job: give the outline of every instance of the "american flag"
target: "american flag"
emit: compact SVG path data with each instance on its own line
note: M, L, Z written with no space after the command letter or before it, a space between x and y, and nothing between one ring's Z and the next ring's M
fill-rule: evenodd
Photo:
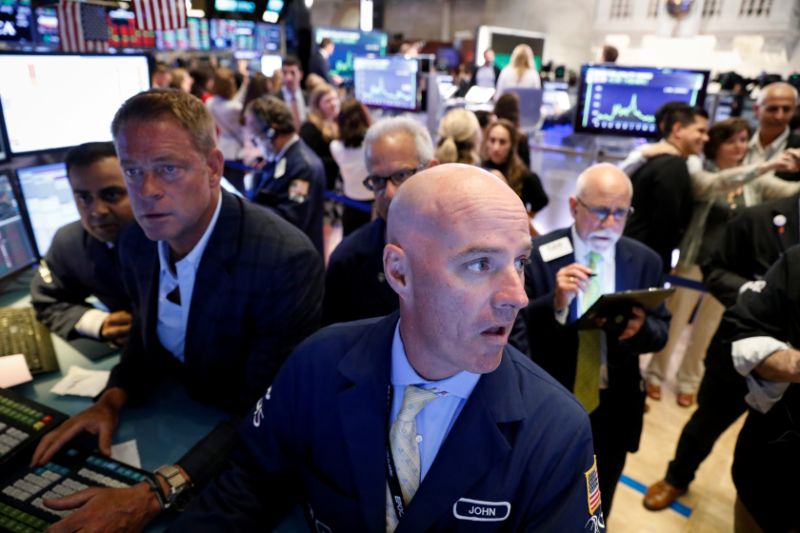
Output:
M596 465L596 458L593 465L589 471L585 472L587 491L587 495L589 514L593 515L601 503L601 496Z
M74 0L61 0L58 5L59 31L61 49L66 52L104 52L108 50L108 39L109 31L107 19L106 8L101 6L89 4Z
M133 5L136 17L136 27L143 30L166 30L184 28L187 26L187 20L185 0L133 0Z

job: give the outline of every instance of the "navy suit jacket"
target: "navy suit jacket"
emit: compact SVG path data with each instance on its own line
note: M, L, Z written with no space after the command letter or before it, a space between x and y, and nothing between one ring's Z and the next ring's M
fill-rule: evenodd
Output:
M46 269L40 268L31 281L31 302L40 321L52 331L67 340L80 336L74 328L85 312L94 307L85 300L94 294L110 311L131 310L130 300L122 284L116 247L112 249L88 233L82 226L79 220L59 228L45 257Z
M281 159L285 161L285 173L280 177L272 176L261 188L254 199L257 203L267 206L275 211L306 234L321 255L323 251L323 228L325 173L321 160L305 143L302 139L298 139L287 150ZM293 187L302 184L302 190L307 189L304 195L299 196L293 193Z
M298 348L241 429L242 446L233 455L230 467L202 493L172 527L176 531L243 531L272 529L296 502L303 503L314 531L385 531L386 495L385 459L387 390L389 386L392 338L398 321L398 313L386 317L336 325L321 330ZM482 376L450 431L396 532L458 531L596 531L591 526L599 519L588 514L586 472L594 464L589 419L578 403L546 373L513 348L507 346L498 369ZM482 522L458 519L455 512L467 514L473 504L463 499L511 504L506 520ZM505 505L498 506L498 516L505 514Z
M223 191L221 212L208 242L197 271L186 332L185 361L182 365L163 348L157 336L159 269L157 244L147 238L140 226L131 227L121 238L120 253L124 281L132 300L134 320L129 341L118 364L112 371L108 387L122 387L133 402L152 392L162 376L173 375L185 384L190 397L242 416L273 380L279 369L296 345L319 327L323 284L322 260L307 238L298 230L276 215L239 197ZM180 460L193 479L201 478L215 446L190 463Z
M564 228L534 239L531 261L526 271L526 288L530 304L521 311L527 330L529 350L533 359L568 389L572 390L574 385L578 351L577 298L571 302L567 322L562 326L555 318L554 306L555 278L558 270L576 261L573 252L545 263L538 249L543 245L566 236L572 243L571 228ZM648 311L644 325L634 337L622 342L607 336L608 377L609 381L607 398L617 400L620 415L629 418L630 433L625 437L629 451L636 451L641 432L644 403L644 390L639 368L639 354L656 351L666 344L670 315L663 304L654 310ZM656 253L637 241L622 236L616 245L615 290L620 291L664 286L661 261Z

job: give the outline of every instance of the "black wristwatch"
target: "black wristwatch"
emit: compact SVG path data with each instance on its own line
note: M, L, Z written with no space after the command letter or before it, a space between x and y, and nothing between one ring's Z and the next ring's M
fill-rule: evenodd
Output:
M182 511L186 506L191 498L191 489L193 485L183 474L179 468L174 465L164 465L155 470L155 474L162 477L169 486L169 492L163 505L163 509L168 509L173 508L178 511Z

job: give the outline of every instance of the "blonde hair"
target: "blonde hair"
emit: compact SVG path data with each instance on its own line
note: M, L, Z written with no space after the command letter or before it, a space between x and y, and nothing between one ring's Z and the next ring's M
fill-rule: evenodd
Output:
M518 81L520 81L527 70L534 68L533 50L526 44L519 44L514 49L511 55L509 65L515 69Z
M309 99L309 104L308 121L318 128L322 134L323 138L326 142L339 138L339 128L336 120L327 120L324 116L320 108L320 103L323 97L331 93L335 94L339 98L335 88L327 84L323 84L317 86L312 92Z
M475 165L480 165L480 160L477 151L481 143L481 131L479 122L474 113L462 108L449 111L441 120L438 131L439 141L434 157L441 163L461 163Z

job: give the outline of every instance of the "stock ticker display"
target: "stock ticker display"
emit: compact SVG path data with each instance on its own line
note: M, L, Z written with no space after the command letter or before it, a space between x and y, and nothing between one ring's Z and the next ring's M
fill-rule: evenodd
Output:
M366 105L376 107L407 110L416 110L418 105L418 61L412 58L407 58L400 56L392 56L380 58L372 58L360 57L354 59L355 75L354 82L356 98Z
M708 72L687 70L626 67L603 65L583 65L576 130L591 133L648 137L659 137L655 115L658 109L666 103L678 101L693 106L703 103Z

